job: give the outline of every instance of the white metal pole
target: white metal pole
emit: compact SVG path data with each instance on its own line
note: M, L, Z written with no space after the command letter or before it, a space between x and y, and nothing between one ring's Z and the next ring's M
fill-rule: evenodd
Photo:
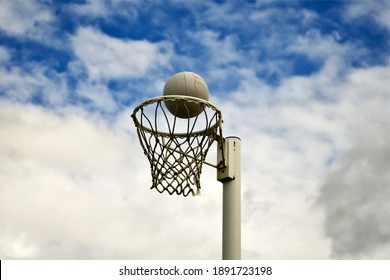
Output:
M241 259L241 140L237 137L227 137L224 141L224 150L226 167L217 171L217 179L223 183L223 211L222 258L224 260L237 260Z

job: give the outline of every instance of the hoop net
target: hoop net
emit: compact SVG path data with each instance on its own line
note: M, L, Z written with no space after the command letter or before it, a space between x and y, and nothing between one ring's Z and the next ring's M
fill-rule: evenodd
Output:
M152 179L152 184L151 189L156 189L159 193L167 192L171 195L174 194L188 196L189 194L196 195L200 194L200 175L202 171L202 166L205 161L208 150L215 140L220 141L222 138L222 115L220 110L209 102L199 98L184 96L163 96L144 101L135 108L132 116L142 148L150 163ZM193 111L194 106L201 106L200 114L191 118L179 118L170 113L165 106L166 101L174 105L175 110L187 111L190 116L190 107Z

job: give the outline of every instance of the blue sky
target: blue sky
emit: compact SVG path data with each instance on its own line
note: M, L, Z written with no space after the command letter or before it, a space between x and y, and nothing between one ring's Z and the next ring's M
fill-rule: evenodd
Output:
M92 1L6 1L0 0L0 193L0 258L123 259L219 259L221 254L221 184L215 180L215 170L206 166L202 175L202 196L184 198L159 194L149 190L151 182L148 163L142 152L130 116L133 109L142 100L161 95L165 81L178 71L194 71L204 78L210 90L210 101L223 111L225 135L238 135L242 140L243 182L242 189L242 256L246 259L371 259L390 258L389 192L389 55L390 7L388 1ZM209 162L214 160L215 150L209 154Z

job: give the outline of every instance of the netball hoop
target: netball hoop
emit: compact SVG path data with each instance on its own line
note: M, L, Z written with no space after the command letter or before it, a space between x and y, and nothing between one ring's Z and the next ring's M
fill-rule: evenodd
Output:
M159 192L186 196L199 194L201 188L200 179L203 163L217 169L217 180L223 183L223 234L222 259L241 259L241 204L240 139L236 137L222 138L222 113L216 106L203 99L186 95L165 95L160 97L153 98L140 103L133 111L132 116L143 151L149 160L152 178L152 184L151 189L155 189ZM215 164L206 162L206 157L210 147L215 141L218 145L217 160Z
M156 189L159 193L167 192L172 195L173 194L188 196L189 194L196 195L200 193L200 176L202 171L202 167L209 149L215 140L216 140L222 149L222 115L219 109L205 100L193 97L177 96L163 96L144 101L136 107L132 115L137 131L142 148L150 163L152 179L152 184L151 189ZM165 106L166 103L176 105L176 110L195 106L199 106L201 112L196 116L191 118L177 117L169 112ZM221 158L219 165L223 165L225 159Z

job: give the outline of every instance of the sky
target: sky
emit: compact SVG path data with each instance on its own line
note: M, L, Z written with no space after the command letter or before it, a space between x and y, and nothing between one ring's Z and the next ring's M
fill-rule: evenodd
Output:
M216 180L216 169L203 166L201 195L184 197L150 190L151 182L150 167L138 141L131 113L141 101L161 95L166 80L176 72L191 71L203 77L209 87L210 101L223 112L223 135L241 137L242 161L242 259L390 259L390 113L389 109L390 79L390 5L388 1L117 1L54 1L0 0L0 259L220 259L222 244L222 184ZM215 146L206 159L216 163Z

